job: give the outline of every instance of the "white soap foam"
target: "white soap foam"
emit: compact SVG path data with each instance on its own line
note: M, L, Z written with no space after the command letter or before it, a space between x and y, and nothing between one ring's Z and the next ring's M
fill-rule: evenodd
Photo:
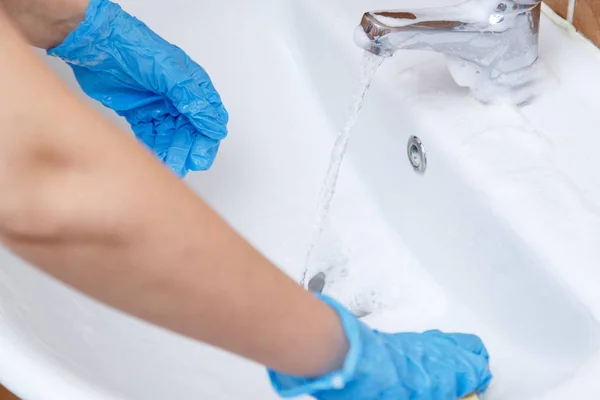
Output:
M506 104L521 105L532 101L543 91L548 80L543 79L546 75L543 66L537 63L510 73L501 73L457 57L447 56L447 63L449 70L457 84L470 89L474 97L485 104Z

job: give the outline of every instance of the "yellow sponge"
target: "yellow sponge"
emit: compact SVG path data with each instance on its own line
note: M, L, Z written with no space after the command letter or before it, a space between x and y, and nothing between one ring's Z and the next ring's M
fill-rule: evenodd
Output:
M464 398L462 399L465 400L479 400L479 397L475 394L473 394Z

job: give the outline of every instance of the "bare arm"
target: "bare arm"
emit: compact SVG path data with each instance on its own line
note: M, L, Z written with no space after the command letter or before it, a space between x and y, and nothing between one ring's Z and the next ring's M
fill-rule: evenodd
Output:
M48 49L59 45L66 37L83 19L85 10L90 0L0 0L0 5L3 5L10 19L18 26L22 33L32 45L41 48Z
M80 102L42 63L29 49L0 10L0 143L0 240L23 258L68 284L104 302L131 314L185 335L244 356L281 372L302 376L318 376L340 367L348 345L338 318L334 312L289 279L248 244L202 201L156 161L131 138Z

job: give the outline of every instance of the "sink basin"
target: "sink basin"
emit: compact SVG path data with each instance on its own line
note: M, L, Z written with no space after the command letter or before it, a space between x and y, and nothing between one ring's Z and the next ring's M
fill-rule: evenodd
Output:
M440 55L402 51L381 66L353 133L329 221L318 254L328 267L326 292L350 306L372 312L364 320L381 331L418 331L435 328L476 333L489 345L495 380L486 400L547 400L571 398L595 399L600 391L599 319L600 315L600 271L595 265L600 257L600 178L595 175L600 138L596 133L600 118L595 110L600 100L599 52L575 34L555 24L547 9L542 23L541 64L545 82L537 100L524 108L482 105L454 83ZM186 181L248 239L293 278L299 281L315 218L315 208L332 145L354 87L361 53L352 43L353 30L364 10L406 6L390 0L238 0L205 2L169 1L169 19L164 18L164 1L121 0L121 4L169 40L180 46L209 71L231 114L230 133L212 172L191 174ZM139 321L85 297L0 249L0 382L27 400L275 399L262 367ZM406 142L415 134L427 149L429 167L425 174L415 173L406 156ZM72 87L77 87L67 67L55 60L47 61ZM425 2L434 6L444 0Z

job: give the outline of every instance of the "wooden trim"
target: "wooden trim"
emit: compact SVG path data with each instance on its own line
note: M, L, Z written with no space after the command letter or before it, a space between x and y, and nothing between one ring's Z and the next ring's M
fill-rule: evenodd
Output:
M566 19L568 18L569 6L569 0L545 0L545 3L549 6L563 18Z
M573 22L573 23L578 30L590 39L597 45L600 46L600 0L577 0Z
M4 387L0 386L0 400L19 400L18 398L11 393L6 389Z

